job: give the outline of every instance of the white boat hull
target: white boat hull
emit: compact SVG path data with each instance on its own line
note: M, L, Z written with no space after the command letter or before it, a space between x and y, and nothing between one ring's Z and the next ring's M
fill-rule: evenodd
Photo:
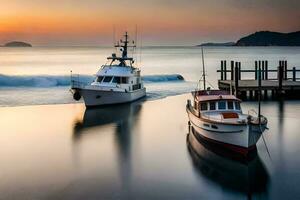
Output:
M245 123L243 124L234 124L216 123L208 121L204 119L200 118L192 113L187 106L187 111L190 123L197 135L205 139L213 141L238 151L244 152L252 149L256 147L256 142L260 139L262 132L266 128L263 124L261 128L259 125L254 125Z
M91 107L103 105L115 104L126 103L134 101L143 97L146 95L146 89L144 88L128 92L122 91L107 91L103 90L89 89L84 88L79 91L84 100L85 104L87 107Z

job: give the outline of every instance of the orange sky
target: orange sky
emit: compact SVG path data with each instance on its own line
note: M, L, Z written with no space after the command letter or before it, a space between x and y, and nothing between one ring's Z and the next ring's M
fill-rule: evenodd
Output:
M137 24L145 45L191 45L209 41L233 41L246 34L261 30L267 30L287 32L300 30L300 3L296 0L215 0L109 0L54 0L50 1L40 0L0 0L1 5L0 12L0 44L12 40L22 40L30 42L35 45L110 45L112 41L113 25L119 33L124 30L134 31Z

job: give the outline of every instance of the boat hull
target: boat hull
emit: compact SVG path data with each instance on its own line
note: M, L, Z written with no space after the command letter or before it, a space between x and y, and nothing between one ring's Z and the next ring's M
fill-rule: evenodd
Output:
M189 119L190 125L194 132L196 137L200 139L201 138L217 144L234 151L239 153L246 154L250 151L256 149L256 142L260 139L262 132L265 127L260 127L257 125L253 125L245 123L243 124L231 124L219 123L207 120L200 118L190 111L187 106L187 111Z
M128 92L122 91L108 91L100 90L86 89L84 88L79 91L84 100L86 107L92 107L104 105L117 104L126 103L134 101L139 99L145 96L146 94L146 89L144 88Z

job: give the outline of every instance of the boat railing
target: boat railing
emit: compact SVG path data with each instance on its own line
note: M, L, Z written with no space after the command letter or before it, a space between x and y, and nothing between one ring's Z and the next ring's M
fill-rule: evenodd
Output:
M71 84L71 88L82 88L84 87L86 83L82 81L80 81L80 77L79 74L72 74L71 72L71 79L70 77Z

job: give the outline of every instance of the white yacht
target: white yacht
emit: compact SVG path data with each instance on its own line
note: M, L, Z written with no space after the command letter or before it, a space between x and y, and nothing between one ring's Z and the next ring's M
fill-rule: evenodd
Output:
M146 95L146 89L143 84L141 77L141 72L139 68L133 66L135 60L131 57L128 57L127 49L130 47L135 49L134 40L133 45L129 45L128 35L126 31L124 38L126 39L120 41L121 44L116 44L115 47L120 49L123 55L117 56L115 52L108 58L109 64L101 67L95 76L95 80L89 85L85 85L78 80L80 79L76 76L71 76L71 90L73 94L73 98L78 101L82 97L83 97L86 107L90 107L102 105L125 103L134 101L143 97Z

